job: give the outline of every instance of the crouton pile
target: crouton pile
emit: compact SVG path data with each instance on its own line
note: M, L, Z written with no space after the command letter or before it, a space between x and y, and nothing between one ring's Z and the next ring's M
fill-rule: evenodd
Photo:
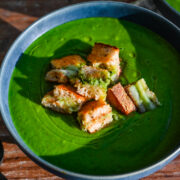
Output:
M140 112L144 112L153 109L160 104L155 94L151 91L149 89L144 79L141 79L135 83L123 87L120 82L118 82L121 71L119 53L119 49L116 47L100 43L95 43L95 44L87 58L87 61L78 55L72 55L50 61L52 68L45 76L45 80L58 83L53 90L47 93L42 100L42 105L55 111L62 113L66 113L70 114L77 111L77 119L80 125L81 129L90 133L93 133L98 131L109 124L113 121L112 114L112 106L123 114L127 115L137 110Z

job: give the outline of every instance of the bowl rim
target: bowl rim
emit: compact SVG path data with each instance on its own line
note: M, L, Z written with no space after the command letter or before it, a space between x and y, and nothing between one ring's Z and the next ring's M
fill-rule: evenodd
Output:
M141 169L132 172L116 175L95 175L83 174L70 171L56 166L43 159L38 156L24 143L24 145L23 146L23 141L19 141L22 139L19 139L20 135L15 133L8 122L11 120L6 117L7 116L5 110L2 99L3 91L2 93L2 88L0 88L0 111L2 115L2 118L9 132L15 140L15 141L25 154L28 156L39 165L49 171L52 172L57 175L61 175L63 177L67 177L83 179L127 179L136 177L136 179L151 174L161 168L167 164L177 156L180 154L180 145L179 145L170 153L163 158L161 158L158 162L154 162L153 164ZM162 16L150 10L140 7L134 6L134 5L121 2L109 1L92 1L90 2L84 2L67 6L64 7L56 10L40 18L29 26L29 27L18 36L11 46L6 54L6 55L3 60L0 71L0 86L2 83L3 75L5 72L6 63L8 59L11 55L15 49L16 45L21 41L23 40L23 38L27 32L35 27L35 26L48 18L52 17L59 13L63 11L68 11L72 8L80 8L83 6L89 6L93 5L100 6L103 4L105 5L109 4L118 5L125 5L127 9L128 8L133 8L140 11L143 11L151 16L157 17L159 18L168 24L170 24L172 28L180 33L180 29L174 24L173 23ZM36 37L35 39L36 39L40 37Z
M161 0L165 5L171 9L171 11L172 11L178 15L180 16L180 12L179 12L172 6L165 0Z
M166 17L180 28L180 12L177 10L172 6L165 0L153 0L153 1L157 7L160 12Z

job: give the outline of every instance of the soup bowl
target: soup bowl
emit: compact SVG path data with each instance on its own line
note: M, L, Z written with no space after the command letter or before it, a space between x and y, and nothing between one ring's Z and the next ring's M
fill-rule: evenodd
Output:
M151 163L141 166L141 168L138 166L136 170L125 172L120 171L121 167L117 167L117 173L100 173L84 173L78 172L50 163L47 159L40 156L30 148L20 135L15 126L11 116L8 98L8 91L12 74L20 58L25 51L35 40L48 31L60 25L75 20L96 17L107 17L121 19L143 26L158 34L167 41L178 51L180 50L179 41L180 43L180 31L177 26L176 26L163 17L149 10L124 3L109 1L91 2L78 4L59 9L41 18L24 31L16 40L11 47L5 57L1 68L0 81L0 107L3 119L6 126L20 148L36 163L47 170L59 176L71 179L137 179L148 175L158 170L164 166L177 156L180 152L179 139L179 123L177 119L170 121L171 126L168 126L166 142L163 137L160 142L162 143L164 148L157 150L158 155ZM71 157L76 160L76 156L80 158L80 154L76 151L70 156L66 156L67 160L67 164L72 165ZM49 147L52 142L46 142ZM88 146L84 150L88 152ZM142 161L137 163L143 164L143 158ZM150 154L146 154L145 159ZM30 132L25 133L32 133L33 130ZM157 137L158 140L161 137Z
M180 27L180 12L179 12L164 0L154 0L155 5L156 4L158 8L162 13L162 14L174 23L179 27Z

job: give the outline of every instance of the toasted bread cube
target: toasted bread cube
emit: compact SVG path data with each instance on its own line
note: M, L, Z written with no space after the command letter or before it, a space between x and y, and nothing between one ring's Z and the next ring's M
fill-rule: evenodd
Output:
M73 112L77 112L81 107L86 100L86 98L76 93L74 89L72 87L64 85L57 85L54 90L48 93L43 97L42 101L42 105L51 109L58 112L67 113L71 114Z
M46 73L45 80L52 82L65 83L67 83L69 80L69 78L75 77L78 73L80 67L84 65L85 65L86 62L78 55L70 55L72 56L67 56L59 59L53 60L52 59L51 64L54 69Z
M100 99L105 100L106 98L106 88L96 85L92 85L87 83L83 84L82 82L77 81L74 85L74 87L78 90L76 90L78 94L79 94L85 97L89 100L94 99L94 100L98 100Z
M74 86L77 90L77 94L78 93L90 100L91 99L97 100L101 99L105 100L106 96L106 93L107 85L109 85L110 81L110 76L108 71L104 69L84 65L80 70L78 74L78 78L76 79L71 79L70 81Z
M93 66L98 67L104 68L112 72L111 80L114 81L116 81L119 77L121 71L120 67L119 50L117 47L112 46L100 43L95 43L95 44L90 55L87 57L88 61L90 61Z
M64 72L59 69L54 69L48 72L47 73L45 77L45 80L52 82L65 83L69 82L68 81L68 77L64 74Z
M76 70L72 68L73 69L52 69L51 71L47 72L46 77L45 75L45 80L52 82L65 83L66 83L70 80L68 79L74 77L78 74L77 70Z
M59 107L59 105L58 107L56 103L57 99L54 97L53 92L54 91L51 91L47 93L43 98L41 102L42 105L49 108L54 110L60 112Z
M136 108L133 102L130 98L125 91L123 87L120 83L117 84L113 86L114 87L108 89L107 98L110 103L110 104L123 113L127 115L136 110Z
M80 124L82 129L90 133L94 133L99 130L101 129L113 121L112 114L112 109L109 104L101 100L97 100L99 101L92 101L85 104L78 113L78 120Z
M82 67L79 72L79 76L82 81L85 81L89 83L89 84L98 85L106 86L109 85L110 81L110 73L106 70L101 68L97 68L92 66L86 66L86 65Z
M68 67L69 66L74 66L79 67L86 64L85 60L80 57L82 56L76 55L69 55L71 56L67 56L59 59L52 60L51 63L52 67L56 69L63 69Z

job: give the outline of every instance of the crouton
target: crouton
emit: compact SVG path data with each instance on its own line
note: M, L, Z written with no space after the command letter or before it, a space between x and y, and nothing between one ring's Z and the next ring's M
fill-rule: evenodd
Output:
M54 90L48 93L43 97L42 101L42 105L51 109L58 112L67 113L71 114L73 112L77 112L81 107L86 100L86 98L80 95L75 92L74 88L70 87L71 86L62 85L59 85L55 86Z
M89 84L96 85L105 86L109 85L110 81L110 72L109 74L108 70L103 69L94 67L92 66L85 66L87 65L83 66L80 70L78 75L80 79L84 82L85 81L89 83Z
M105 100L106 96L107 86L109 85L110 81L109 73L107 70L90 66L86 66L86 65L82 67L79 72L77 78L72 78L71 77L70 82L76 89L77 93L85 97L89 100L94 99L94 100L98 100L100 99Z
M45 80L52 82L65 83L67 83L69 80L69 78L73 78L74 77L78 74L78 71L76 69L72 68L67 68L69 69L52 69L51 71L47 72L46 77L45 75Z
M71 56L67 56L59 59L52 60L51 63L52 67L56 69L63 69L69 67L67 66L72 66L81 67L79 66L84 65L86 64L85 60L80 57L82 56L76 55L69 55Z
M93 66L98 67L104 68L110 71L111 71L112 74L111 79L112 81L116 81L117 80L119 76L121 71L120 67L119 50L117 47L112 46L100 43L95 43L95 44L90 55L87 57L88 61L90 61Z
M68 77L63 73L64 72L59 69L54 69L48 72L47 73L45 77L45 80L52 82L65 83L69 82L68 81Z
M85 104L78 113L78 120L80 124L82 129L90 133L94 133L99 130L101 129L113 121L112 114L112 108L105 102L101 100L97 100L99 101L92 101Z
M45 80L52 82L65 83L67 83L69 80L69 78L75 77L78 73L80 67L84 65L85 65L86 62L78 55L70 55L72 56L67 56L60 59L53 60L52 59L51 64L54 69L47 72L46 77L45 75Z
M94 99L94 100L98 100L100 99L105 100L106 96L106 88L102 87L98 85L94 85L87 83L83 84L83 83L79 81L75 81L77 82L74 85L74 86L76 89L77 93L85 97L89 100Z
M136 110L136 108L133 102L130 98L125 91L123 87L120 83L117 84L113 86L114 87L108 89L107 96L107 98L110 104L116 108L118 110L127 115Z

